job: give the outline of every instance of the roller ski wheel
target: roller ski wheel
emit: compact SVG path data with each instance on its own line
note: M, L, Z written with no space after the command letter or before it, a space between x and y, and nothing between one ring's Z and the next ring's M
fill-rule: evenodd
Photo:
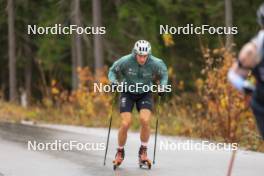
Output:
M150 160L148 159L147 154L147 147L143 146L141 146L139 150L138 159L139 157L139 167L142 168L146 168L151 169L151 167L152 165Z
M117 154L116 152L115 159L113 161L113 170L116 170L122 163L124 159L125 154L124 149L117 149Z
M122 162L120 162L113 160L113 170L115 170L120 166Z
M142 168L148 168L150 170L152 166L151 161L149 160L145 160L147 161L139 161L139 167Z

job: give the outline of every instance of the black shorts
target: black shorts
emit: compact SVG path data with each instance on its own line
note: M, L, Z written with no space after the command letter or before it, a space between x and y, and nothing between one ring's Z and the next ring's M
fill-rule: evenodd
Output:
M153 101L151 92L148 92L140 94L134 94L128 92L124 93L121 93L119 101L120 112L132 112L135 103L138 111L139 111L142 109L148 109L151 111L152 111L153 105Z

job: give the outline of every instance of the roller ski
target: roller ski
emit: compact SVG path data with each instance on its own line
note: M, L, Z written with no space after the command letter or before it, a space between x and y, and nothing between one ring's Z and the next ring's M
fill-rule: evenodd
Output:
M123 161L125 156L125 152L124 149L117 149L117 154L116 152L115 159L113 161L113 170L115 170L120 166Z
M142 168L146 168L151 169L151 167L152 165L150 160L148 159L147 154L147 147L143 146L141 146L139 150L138 159L139 157L139 167Z

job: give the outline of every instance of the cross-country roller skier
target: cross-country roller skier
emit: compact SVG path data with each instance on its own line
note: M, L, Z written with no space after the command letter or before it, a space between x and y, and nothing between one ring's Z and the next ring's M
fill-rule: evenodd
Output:
M253 111L256 120L257 126L262 137L264 140L264 2L259 8L257 12L257 20L261 28L257 35L250 41L243 46L240 52L237 60L230 69L228 73L228 78L235 88L247 94L251 94L252 96L251 103L251 107ZM251 71L257 81L256 85L253 84L245 79Z
M121 125L119 129L118 136L118 146L114 161L114 169L121 164L124 159L125 155L124 147L126 143L128 130L132 121L132 111L135 103L137 109L139 113L139 118L141 127L140 134L141 145L138 154L140 168L143 164L144 165L148 166L149 170L151 167L151 163L147 155L147 147L150 135L150 123L151 115L153 107L152 91L144 91L143 86L142 85L152 87L156 80L154 79L158 78L159 84L161 88L159 91L159 96L163 96L165 92L169 90L167 86L168 80L168 75L167 68L163 61L159 58L155 57L151 54L151 46L149 42L145 40L138 40L135 44L131 54L122 57L116 61L114 63L109 70L108 77L112 85L119 85L122 83L126 83L127 86L133 85L134 86L141 84L141 87L137 87L137 89L132 91L126 91L122 92L119 99L119 103L121 120Z

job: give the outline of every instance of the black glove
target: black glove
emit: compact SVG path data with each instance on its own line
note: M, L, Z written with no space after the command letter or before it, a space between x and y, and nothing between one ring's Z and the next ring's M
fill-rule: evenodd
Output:
M246 95L251 95L255 90L255 86L251 83L249 81L245 81L243 86L243 90Z
M116 82L112 82L111 85L112 88L115 93L117 89L118 84L119 85L117 81Z
M165 92L158 92L158 95L161 97L165 96Z
M166 92L165 93L165 89L163 85L158 85L158 94L160 97L164 96Z

